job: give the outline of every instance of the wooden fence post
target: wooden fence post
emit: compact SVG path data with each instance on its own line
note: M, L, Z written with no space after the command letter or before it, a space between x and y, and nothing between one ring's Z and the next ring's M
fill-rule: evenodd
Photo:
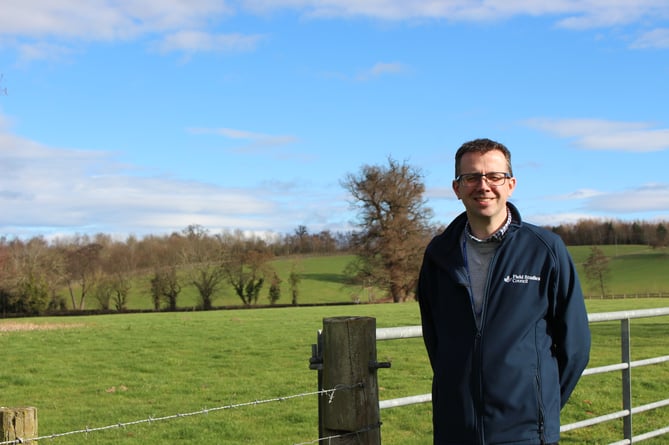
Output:
M323 319L323 329L320 340L323 348L319 351L322 361L322 367L319 371L319 390L335 390L329 393L319 395L319 438L330 438L328 444L339 445L353 444L360 445L381 445L379 402L377 372L378 367L389 367L389 364L378 364L376 354L376 319L368 317L336 317Z
M20 440L24 442L28 439L37 438L37 416L36 409L32 407L12 408L0 407L0 441L7 442L7 441Z

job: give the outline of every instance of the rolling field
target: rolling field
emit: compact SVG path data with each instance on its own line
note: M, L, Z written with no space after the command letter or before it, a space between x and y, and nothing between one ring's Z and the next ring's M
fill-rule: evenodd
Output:
M291 304L291 299L288 278L292 268L298 270L302 277L299 287L298 304L349 303L355 301L365 302L376 301L384 298L384 292L378 289L366 289L349 283L343 272L346 266L354 257L350 255L333 255L296 258L279 258L271 262L282 282L280 299L277 304ZM624 246L600 246L606 255L610 257L610 274L608 280L608 289L610 294L619 295L631 295L664 292L669 294L669 249L652 249L646 246L626 245ZM143 310L153 308L150 293L150 276L140 276L133 280L128 303L128 309ZM599 297L598 292L586 281L582 265L590 253L590 247L586 246L569 247L581 277L584 293L588 296ZM181 275L183 291L178 297L178 307L183 308L194 308L198 306L198 298L194 286L188 285L185 275ZM230 306L241 305L241 300L234 293L230 284L224 283L214 299L214 306ZM264 286L257 304L265 305L269 303L267 296L268 286ZM89 296L86 308L94 309L99 307L97 301Z
M140 444L153 443L292 444L314 443L318 436L317 394L317 372L309 369L310 349L323 318L337 316L375 316L378 328L420 324L416 302L397 304L365 304L341 306L237 309L203 312L120 314L88 316L0 319L0 349L4 358L0 371L0 407L35 406L38 410L40 436L111 426L103 431L79 433L45 441L54 444ZM275 261L275 268L284 281L280 303L290 303L287 277L294 266L302 273L299 304L368 301L381 296L347 283L342 272L352 257L343 255ZM607 255L611 255L611 292L616 294L669 291L669 256L666 250L652 250L642 246L603 246ZM378 342L378 360L392 362L392 368L378 370L381 400L430 392L431 373L421 339ZM620 410L620 372L584 377L563 413L563 424ZM430 404L382 410L383 445L431 445ZM668 354L669 316L644 320L632 320L632 354L634 360ZM669 363L633 369L633 399L636 406L669 397ZM591 367L614 363L620 360L619 321L592 324L593 344ZM622 422L618 420L564 434L560 444L606 444L622 439ZM590 313L669 306L669 299L633 298L621 300L586 300ZM669 425L669 407L634 415L635 434ZM139 278L130 299L130 309L151 308L148 289ZM198 303L193 288L185 287L178 305L189 309ZM214 303L218 306L239 304L239 299L226 287ZM578 266L590 254L589 247L570 248ZM657 445L667 443L667 436L643 442ZM146 419L143 423L122 427L112 426ZM149 422L167 415L170 419Z
M367 301L367 295L360 287L348 284L343 272L345 267L354 257L350 255L334 255L330 256L318 256L299 258L280 258L271 262L282 282L281 287L282 294L277 304L291 304L290 288L288 282L291 271L294 267L301 275L298 303L303 304L319 304L351 302L358 298ZM140 276L133 280L129 298L128 309L143 310L153 308L150 290L150 276ZM181 272L180 277L183 289L178 298L178 308L194 308L198 306L199 302L195 287L187 283L187 276ZM233 289L226 281L220 288L213 301L214 306L242 306L240 298L235 294ZM257 304L264 305L269 304L268 295L268 285L264 285ZM97 300L89 297L87 307L94 309L99 307Z
M317 395L307 395L280 401L287 396L306 394L317 390L317 373L308 368L311 346L325 316L375 316L378 327L420 324L417 303L389 304L116 315L0 320L0 346L5 361L0 369L0 406L35 406L38 410L40 436L237 405L245 405L202 414L50 439L45 443L80 444L212 443L221 444L303 444L317 439ZM378 342L378 361L391 361L392 368L379 370L380 399L386 399L430 392L431 375L421 339ZM563 424L620 409L620 373L584 377L563 413ZM382 410L382 438L385 445L429 445L431 426L429 404ZM632 348L633 360L667 354L668 318L632 320ZM641 404L669 396L669 366L665 364L634 370L634 403ZM620 357L618 323L593 323L593 366L616 362ZM622 439L620 420L564 434L562 444L603 444ZM669 306L669 301L661 299L640 299L636 300L588 301L589 312L596 312ZM636 433L669 425L669 411L664 408L634 417ZM643 442L655 445L666 442L666 438Z
M669 249L665 248L653 249L647 246L635 245L622 245L618 246L599 246L610 260L609 264L610 272L608 279L608 294L614 295L656 293L663 292L669 295ZM587 246L571 246L569 250L576 264L583 286L583 290L586 295L600 296L598 290L594 290L586 280L582 264L591 253L591 248Z

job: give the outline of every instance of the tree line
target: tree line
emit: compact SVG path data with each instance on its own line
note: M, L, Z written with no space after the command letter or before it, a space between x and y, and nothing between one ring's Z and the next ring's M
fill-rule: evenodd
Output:
M669 243L669 227L667 221L652 222L636 221L628 222L609 220L583 219L573 224L567 224L549 227L553 231L559 235L567 245L628 245L632 244L639 245L648 245L652 247L666 247Z
M137 284L137 277L148 277L144 290L151 295L155 310L176 310L178 297L183 287L192 286L198 291L200 309L211 309L216 295L224 285L231 286L243 305L257 304L261 290L268 289L268 301L275 304L280 296L280 279L269 263L276 257L294 255L331 254L349 250L350 234L334 234L327 230L311 234L305 226L298 226L293 233L276 237L272 239L246 235L240 231L213 234L200 225L191 225L181 231L161 236L150 235L142 238L130 236L122 242L105 234L79 235L47 241L42 235L27 240L0 238L0 314L32 314L51 313L70 310L85 310L94 306L104 310L125 311L132 286ZM289 283L292 303L296 305L300 278L298 270L290 272Z
M105 234L80 235L48 241L41 235L27 240L0 238L0 314L36 314L89 309L92 300L103 310L126 310L131 287L138 284L137 277L146 277L144 287L151 296L155 310L177 310L179 294L186 285L197 289L200 309L212 309L215 297L223 286L230 286L245 307L258 304L262 291L271 305L281 298L282 282L270 264L272 259L294 255L349 253L355 258L344 271L354 284L385 291L394 303L413 298L423 251L430 239L444 228L430 224L433 212L427 205L422 172L413 166L388 158L387 164L362 166L359 172L348 174L340 183L349 192L351 206L357 211L356 230L344 233L334 233L327 230L312 234L305 225L298 226L292 233L267 237L249 236L240 231L212 233L202 226L192 224L181 231L162 236L150 235L140 239L132 235L120 242ZM548 228L561 236L567 245L641 244L656 247L668 246L667 222L583 220ZM301 275L299 270L291 270L288 282L292 304L298 304Z

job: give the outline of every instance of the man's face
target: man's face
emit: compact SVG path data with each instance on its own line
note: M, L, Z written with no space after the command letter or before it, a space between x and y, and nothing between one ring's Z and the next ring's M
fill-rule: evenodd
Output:
M472 183L462 180L453 182L453 189L457 197L462 200L468 215L471 224L490 226L496 229L506 221L506 204L514 189L516 184L515 178L506 178L502 185L495 186L483 178L479 178ZM500 150L493 150L484 154L476 153L467 153L462 156L460 163L460 175L475 174L486 174L494 172L508 173L506 158Z

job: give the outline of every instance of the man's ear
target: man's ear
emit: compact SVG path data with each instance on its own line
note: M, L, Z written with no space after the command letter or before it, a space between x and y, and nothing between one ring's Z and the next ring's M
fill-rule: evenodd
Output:
M452 184L452 188L455 194L459 201L461 199L460 194L460 185L458 181L454 180L453 180Z
M507 195L510 197L515 189L517 183L516 182L516 178L514 177L512 177L508 179L509 190L509 194Z

